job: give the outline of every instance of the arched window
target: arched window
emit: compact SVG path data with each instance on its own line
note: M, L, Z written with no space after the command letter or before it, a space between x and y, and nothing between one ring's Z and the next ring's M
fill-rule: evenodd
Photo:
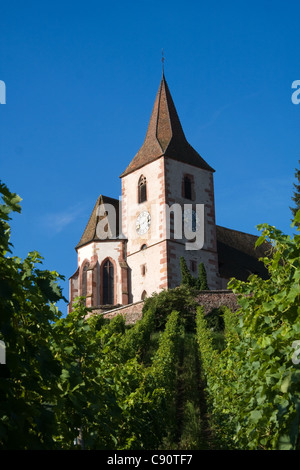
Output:
M147 296L147 292L145 290L142 292L141 299L141 300L145 300Z
M89 268L89 263L86 263L83 268L82 273L82 296L85 297L87 296L87 272Z
M147 186L146 179L143 175L139 178L138 187L138 202L141 203L147 201Z
M147 249L147 245L145 244L144 244L141 246L141 250L143 250Z
M192 182L190 177L188 176L184 176L183 183L183 197L187 199L192 200Z
M113 265L110 260L106 260L104 263L103 268L103 305L110 304L108 305L113 305L114 303L114 269Z

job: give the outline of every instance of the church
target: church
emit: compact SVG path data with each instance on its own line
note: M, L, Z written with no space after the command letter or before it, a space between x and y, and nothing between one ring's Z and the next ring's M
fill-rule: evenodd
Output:
M180 257L184 257L192 275L197 276L199 263L203 262L206 270L209 289L216 291L225 289L231 276L245 281L252 272L266 278L265 268L258 258L263 255L262 248L254 249L256 236L215 225L214 170L187 141L163 72L143 144L132 160L121 170L121 197L116 199L100 194L95 204L81 238L75 249L77 253L77 269L69 280L69 312L75 297L86 296L86 306L92 309L113 308L139 302L155 292L176 287L181 284Z

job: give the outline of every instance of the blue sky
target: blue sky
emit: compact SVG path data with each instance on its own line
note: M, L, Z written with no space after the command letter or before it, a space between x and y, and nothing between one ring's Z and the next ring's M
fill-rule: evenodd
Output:
M16 255L25 257L28 251L37 250L44 258L44 267L61 273L68 279L76 269L76 253L74 248L79 240L99 194L119 198L121 185L119 177L143 143L154 101L161 77L161 49L165 55L165 75L188 141L214 169L216 216L217 224L257 235L256 224L267 222L290 234L290 225L294 172L300 158L300 106L292 103L292 81L300 79L299 44L300 5L299 1L194 1L85 1L17 2L12 0L1 4L0 53L0 79L6 83L6 105L0 105L0 176L10 189L22 197L22 215L14 215L12 240ZM68 298L68 281L62 284ZM61 311L66 312L66 304L60 304Z

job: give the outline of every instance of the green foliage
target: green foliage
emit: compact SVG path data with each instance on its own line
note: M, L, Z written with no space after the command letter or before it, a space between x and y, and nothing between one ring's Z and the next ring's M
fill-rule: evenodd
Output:
M300 169L295 169L295 178L297 179L297 183L293 183L294 189L294 194L292 198L295 204L295 207L291 208L292 214L294 219L296 215L298 210L300 210ZM300 223L298 222L295 223L296 226L300 226ZM300 164L300 159L299 162Z
M200 410L199 382L198 369L198 361L197 346L195 334L185 333L183 344L184 349L183 354L183 363L182 363L180 380L182 384L182 394L181 398L182 404L182 415L179 420L180 430L180 437L178 447L181 450L188 449L193 450L201 449L204 447L203 436L203 431L202 427L203 421Z
M161 391L160 395L154 408L153 418L148 427L152 426L152 431L155 436L154 448L159 448L163 439L172 428L174 422L175 406L175 399L177 388L177 371L181 338L183 334L183 326L180 320L180 315L178 311L173 310L168 318L163 334L160 336L158 348L153 358L152 365L148 372L148 386L154 382L157 391Z
M147 364L143 364L143 357L148 348L155 323L153 310L144 313L143 318L131 328L127 328L123 317L119 316L108 322L101 316L86 317L88 313L82 298L78 298L67 317L63 319L54 302L63 298L58 282L64 278L53 271L39 269L43 259L37 252L30 253L23 262L20 258L7 256L11 253L9 217L11 211L20 212L20 198L11 192L2 183L1 192L3 203L0 207L0 275L1 279L0 316L0 339L6 343L7 370L0 376L0 445L2 449L116 449L155 448L159 446L163 435L168 432L167 428L170 418L170 398L175 392L177 355L181 321L177 312L170 312L153 358L149 358Z
M263 280L253 274L246 283L233 279L229 286L239 297L240 308L239 312L225 315L226 348L220 353L214 350L210 331L202 315L198 313L197 322L198 341L216 426L221 437L226 440L229 447L245 449L296 449L299 439L300 405L300 373L299 364L293 363L293 342L299 340L300 328L300 235L296 235L292 238L265 224L259 227L263 232L256 245L268 240L274 248L272 257L263 259L270 275L269 280ZM296 220L300 217L299 211Z
M11 235L9 221L11 219L9 213L14 212L21 213L21 208L20 203L22 199L15 193L11 193L5 184L0 181L0 192L2 200L2 204L0 204L0 244L1 256L5 256L7 252L11 253L11 249L10 236Z
M207 323L205 318L204 311L203 307L197 307L196 326L197 340L200 350L201 362L202 368L206 376L209 390L211 389L210 377L214 377L214 369L217 362L218 355L213 346L212 331L207 327Z
M135 326L127 330L122 343L122 347L124 352L124 358L139 356L142 360L145 355L150 345L151 334L154 330L155 324L155 319L153 309L149 309L144 311L142 319L136 322Z
M225 344L224 330L225 328L224 316L226 313L228 307L222 306L221 307L212 309L205 317L207 327L211 330L214 348L220 351L224 350Z
M180 259L181 279L182 277L181 285L189 287L195 287L196 285L196 280L191 274L187 266L185 258L182 255L180 258Z
M235 432L236 424L234 418L235 403L232 402L236 388L236 382L237 378L236 371L238 356L234 357L234 353L227 361L227 349L223 350L221 354L215 347L214 333L208 326L204 313L203 308L199 307L197 311L196 324L196 334L200 355L202 373L205 379L208 399L209 410L212 416L212 427L218 443L218 448L232 449L236 448L233 438ZM226 326L228 318L233 315L228 309L224 314ZM224 356L224 362L220 359ZM225 365L228 366L224 371Z
M151 310L155 319L155 329L159 330L164 329L167 319L173 310L176 310L180 312L180 320L184 326L189 331L193 331L195 326L195 317L197 304L193 295L193 289L186 286L180 286L176 288L168 290L164 290L159 293L155 293L150 297L146 298L144 303L143 312Z
M103 366L117 356L115 344L118 340L120 335L118 322L112 325L117 327L115 333L110 325L99 327L93 318L86 320L87 311L79 298L73 310L66 318L62 318L53 324L53 339L52 350L62 366L62 371L58 379L59 393L52 397L52 404L56 420L55 441L58 447L64 449L72 449L80 431L85 447L90 449L103 448L113 445L114 431L114 418L120 411L115 398L111 384L106 382L111 368ZM107 335L107 329L110 329L111 335Z
M181 285L190 288L194 288L198 290L208 290L209 288L207 282L207 277L206 270L204 264L205 263L200 263L198 267L198 278L194 277L190 272L187 266L185 258L182 256L180 259L181 281Z
M166 432L166 425L157 431L158 423L167 425L167 399L170 395L170 389L174 390L174 362L176 362L176 339L178 332L178 314L171 314L167 322L165 330L160 337L158 349L149 367L142 363L143 354L154 326L153 315L146 312L143 318L129 329L124 329L124 317L118 316L95 331L96 322L94 318L85 319L86 310L79 301L67 319L62 319L55 324L55 331L61 339L69 332L67 340L63 343L58 341L54 347L64 368L60 378L59 388L63 392L56 402L54 408L57 426L56 442L60 444L60 448L72 449L80 431L81 438L85 449L133 449L156 448L160 441L162 433Z
M62 369L51 348L52 325L59 317L59 313L53 302L62 297L61 291L58 285L58 281L63 278L54 271L42 270L37 267L42 261L41 256L35 252L30 253L23 261L17 257L11 257L10 228L9 223L11 211L20 212L20 198L1 183L0 192L3 202L0 206L0 276L1 280L0 311L0 339L4 341L6 346L6 376L0 378L0 414L1 418L0 427L0 445L5 448L46 448L54 446L53 435L55 424L53 409L50 405L52 398L58 391L56 378Z
M207 277L206 270L204 264L205 263L200 263L198 269L198 273L197 286L199 290L208 290Z
M225 312L228 311L226 307L222 306L222 307L212 309L206 316L206 321L209 328L215 332L223 332L225 327L224 316Z
M179 314L175 311L172 311L166 323L165 329L159 339L159 344L156 352L149 367L144 367L140 366L136 371L137 382L123 393L118 403L122 411L122 419L117 435L118 442L117 449L157 449L161 443L163 438L167 434L172 418L172 397L175 393L176 385L176 368L180 330ZM122 369L127 366L127 363L122 363Z

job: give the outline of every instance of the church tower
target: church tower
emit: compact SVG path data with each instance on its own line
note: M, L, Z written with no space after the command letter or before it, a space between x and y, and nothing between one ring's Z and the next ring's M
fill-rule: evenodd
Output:
M181 284L180 258L183 256L191 273L197 276L199 262L203 262L206 268L208 284L211 289L220 289L221 283L219 275L215 215L213 175L214 171L187 141L165 78L163 73L156 97L144 143L127 167L121 175L122 194L120 200L99 196L80 241L76 247L78 258L78 268L70 279L70 296L69 311L76 296L85 296L87 307L97 308L104 306L124 305L142 300L154 292L176 287Z
M184 133L164 75L163 74L152 112L144 143L129 165L121 175L122 185L122 229L127 241L127 261L130 272L130 301L135 302L160 290L176 287L181 283L180 264L180 256L184 257L191 272L197 275L199 262L204 262L207 273L209 288L218 289L220 285L218 265L214 201L213 170L193 148L187 141ZM197 250L184 236L185 220L193 231L202 231L202 245ZM195 235L190 233L189 240ZM181 227L184 230L180 238ZM193 228L195 222L200 222Z

